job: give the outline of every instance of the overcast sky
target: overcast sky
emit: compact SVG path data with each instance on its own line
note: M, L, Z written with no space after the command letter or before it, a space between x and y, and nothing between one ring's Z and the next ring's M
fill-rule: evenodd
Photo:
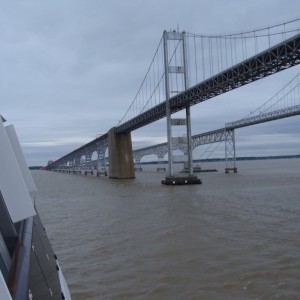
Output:
M201 34L224 34L250 30L280 23L300 17L300 1L296 0L171 0L92 0L10 1L0 0L0 88L1 114L8 120L7 124L14 124L29 165L45 165L48 160L56 159L95 138L96 134L106 132L118 123L133 99L141 83L164 30L178 29ZM248 114L250 110L262 104L294 76L300 70L297 66L247 86L192 107L192 133L195 134L222 127L227 122L236 120ZM288 119L237 130L237 155L300 154L299 116ZM132 133L134 148L166 141L166 122L164 119Z

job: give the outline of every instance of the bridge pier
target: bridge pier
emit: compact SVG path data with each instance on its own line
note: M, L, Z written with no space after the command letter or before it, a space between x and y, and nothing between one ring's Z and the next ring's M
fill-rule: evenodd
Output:
M108 133L109 162L109 178L116 179L126 179L135 178L135 174L133 158L131 137L131 133L116 133L116 127L110 129Z
M226 129L225 132L225 158L226 162L225 171L226 174L230 173L232 171L233 173L237 173L236 160L235 138L235 134L234 129Z
M142 171L142 167L141 164L140 159L135 159L134 163L134 167L135 171Z
M182 77L183 83L180 89L187 90L189 86L187 57L186 46L186 32L168 32L164 31L163 39L165 78L166 106L167 127L168 145L168 175L165 179L161 181L162 184L171 185L194 184L201 184L202 181L193 175L193 165L191 137L191 125L190 106L186 104L185 109L186 113L184 118L171 118L172 111L170 102L171 96L171 86L172 78L174 78L174 74L176 74L176 81L178 76ZM173 154L174 144L180 145L184 153L183 161L188 162L188 176L182 177L174 174L174 169L173 164L177 161L182 161L182 157L178 158L178 155ZM182 54L179 62L169 59L169 46L171 41L172 45L174 40L177 40L181 46ZM183 126L186 130L186 137L175 135L172 131L172 126Z

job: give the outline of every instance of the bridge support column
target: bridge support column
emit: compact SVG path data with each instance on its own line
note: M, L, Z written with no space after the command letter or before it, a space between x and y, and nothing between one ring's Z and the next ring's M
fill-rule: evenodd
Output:
M180 90L185 90L189 88L187 55L186 48L186 32L167 32L165 31L163 36L164 54L165 81L166 103L167 128L168 142L168 175L165 180L162 181L162 184L170 185L185 184L199 184L203 182L195 176L193 176L193 163L192 152L190 108L187 104L185 118L171 119L172 109L170 100L171 98L171 89L170 91L172 80L175 74L177 82L177 76L183 80L182 86L177 86L177 94ZM183 177L174 174L174 170L173 163L181 161L183 159L173 153L175 143L182 145L186 154L183 158L184 161L188 163L188 176ZM170 44L172 44L176 39L176 44L181 44L182 54L178 61L169 58ZM174 136L172 132L172 126L184 126L186 130L186 137L182 136Z
M133 158L131 138L131 133L116 133L115 128L109 129L108 136L109 158L109 178L118 179L126 179L135 178L135 174Z
M234 129L227 130L226 128L225 137L225 156L226 162L225 173L229 173L231 171L235 173L237 173L236 160L235 141L235 136Z
M106 148L105 148L103 149L102 149L98 151L97 166L97 176L103 175L107 176L106 168L105 157L105 152Z
M141 160L141 158L135 158L134 165L134 167L135 171L142 171Z

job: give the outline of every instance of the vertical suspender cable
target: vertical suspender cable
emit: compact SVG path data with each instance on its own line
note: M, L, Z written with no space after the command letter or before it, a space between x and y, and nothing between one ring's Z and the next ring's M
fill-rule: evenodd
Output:
M247 36L244 37L245 41L245 58L246 60L248 56L247 53L247 38L248 40Z
M203 36L201 36L201 41L202 55L202 62L203 76L203 82L205 79L205 65L204 60L205 62L204 55L204 47L203 40Z
M198 83L198 74L197 59L197 54L196 41L195 34L194 36L194 40L193 38L194 42L194 53L195 67L196 83Z
M178 45L176 47L175 43L175 39L174 41L175 53L175 64L176 68L178 66L177 61L177 53ZM175 82L176 84L175 93L179 92L178 91L178 74L176 71L175 76ZM178 43L179 45L180 41L178 41Z
M217 37L215 37L216 46L217 58L217 62L218 68L217 69L219 73L220 71L220 67L219 54L218 41Z
M160 103L160 88L159 90L160 84L159 78L160 76L159 59L159 52L157 52L156 62L157 72L156 74L157 78L156 77L157 83L157 103L156 105Z
M235 55L235 59L236 63L235 61L236 65L238 61L237 58L237 54L236 41L236 37L234 37L234 43Z
M258 43L256 33L254 30L254 37L255 41L254 39L255 49L255 53L257 56L258 52L258 46L257 41Z
M230 42L230 49L231 63L232 67L234 65L233 58L233 50L232 41L232 37L230 34L229 38Z
M227 53L227 40L225 37L225 54L226 68L228 68L229 67Z
M223 64L223 60L222 47L222 38L220 35L219 39L220 53L221 68L223 71L225 69Z
M211 45L211 40L209 36L208 38L209 53L209 57L210 71L210 76L212 76L212 60Z
M245 60L244 51L244 43L242 34L241 32L241 37L242 51L242 59Z

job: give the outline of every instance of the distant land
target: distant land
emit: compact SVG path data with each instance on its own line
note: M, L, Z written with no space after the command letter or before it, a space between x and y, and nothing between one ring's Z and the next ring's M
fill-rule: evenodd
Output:
M237 157L236 159L237 161L252 160L259 160L276 159L291 159L300 158L300 155L282 155L280 156L262 156L254 157L256 156ZM203 162L220 161L225 161L225 158L213 158L211 159L207 159L199 160L197 161ZM196 160L195 161L196 163Z
M279 159L295 159L300 158L300 154L298 155L291 155L271 156L253 156L237 157L236 160L237 161L258 160L262 160ZM211 158L209 159L200 159L192 161L195 163L208 162L216 162L225 161L225 158ZM29 169L32 170L38 170L44 167L45 166L30 166ZM151 161L149 162L141 162L142 165L157 164L157 161ZM160 161L160 164L167 164L167 161Z
M293 159L300 158L300 155L282 155L280 156L254 156L236 157L236 161L259 160L263 160L278 159ZM211 158L207 159L201 159L193 160L194 163L213 162L220 162L225 161L225 158ZM144 165L151 164L155 164L158 162L156 161L152 161L148 162L142 162L140 163ZM160 161L161 164L166 164L169 162L165 161ZM178 162L181 163L183 162Z

